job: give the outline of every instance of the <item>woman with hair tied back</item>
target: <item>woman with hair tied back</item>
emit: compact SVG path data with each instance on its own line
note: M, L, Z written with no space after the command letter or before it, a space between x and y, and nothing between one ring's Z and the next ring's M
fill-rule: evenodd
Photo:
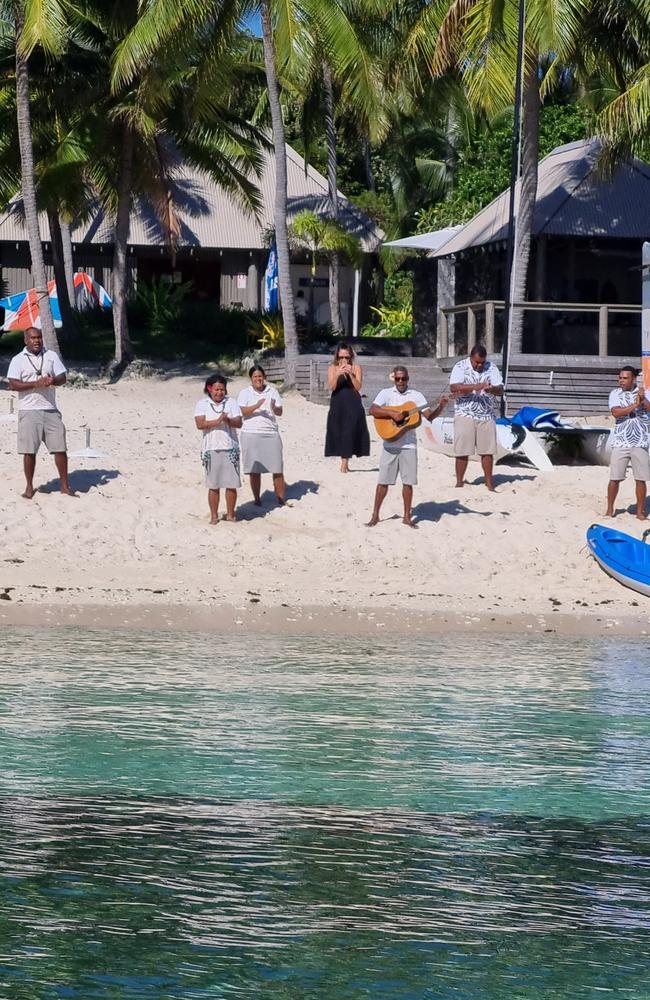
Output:
M221 488L225 489L226 503L226 520L234 523L237 491L241 484L239 470L240 453L237 430L242 424L241 412L236 401L227 395L227 381L224 375L216 374L206 380L204 387L205 398L198 402L195 409L195 425L203 434L201 453L206 473L211 525L218 524L218 512Z
M241 390L237 401L241 411L243 420L241 438L243 472L249 476L255 504L261 507L261 475L269 472L272 476L276 499L282 507L285 503L285 484L283 472L283 455L282 440L278 429L277 418L282 415L283 410L281 398L276 388L265 383L265 370L259 365L255 365L248 370L251 385Z
M340 472L345 473L349 472L349 459L353 456L361 457L370 455L370 441L365 412L361 398L362 378L362 367L355 363L353 349L345 342L340 342L336 349L333 361L328 367L327 380L331 395L327 424L325 447L325 457L336 456L341 458Z

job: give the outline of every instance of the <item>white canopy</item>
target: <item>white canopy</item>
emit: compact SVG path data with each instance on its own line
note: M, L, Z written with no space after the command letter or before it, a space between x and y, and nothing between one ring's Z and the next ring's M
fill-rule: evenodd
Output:
M383 247L388 247L406 250L410 249L433 252L441 249L463 226L452 226L424 234L421 234L383 243Z

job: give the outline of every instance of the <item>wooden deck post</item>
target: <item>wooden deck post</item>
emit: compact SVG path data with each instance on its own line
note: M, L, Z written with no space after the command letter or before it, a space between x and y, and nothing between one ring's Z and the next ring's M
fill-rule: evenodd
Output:
M608 354L608 304L601 304L599 311L598 338L598 352L600 357L606 357Z
M448 317L441 308L438 313L438 327L437 350L437 357L449 357L449 336Z
M469 352L476 342L476 314L474 310L471 306L467 306L467 330L468 350Z
M491 354L495 352L495 305L494 301L487 301L485 305L485 346L488 353Z

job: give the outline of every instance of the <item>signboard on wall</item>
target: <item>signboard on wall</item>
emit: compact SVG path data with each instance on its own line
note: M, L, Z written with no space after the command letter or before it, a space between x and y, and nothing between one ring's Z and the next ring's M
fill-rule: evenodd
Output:
M299 287L329 288L329 278L316 278L303 277L299 278Z

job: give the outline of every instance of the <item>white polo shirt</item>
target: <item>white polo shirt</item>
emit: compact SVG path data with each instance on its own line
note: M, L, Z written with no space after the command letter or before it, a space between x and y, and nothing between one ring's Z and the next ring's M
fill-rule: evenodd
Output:
M409 389L401 393L395 386L381 390L375 398L372 404L382 407L400 406L407 402L415 403L417 407L428 406L425 396L417 390ZM400 451L404 449L415 449L417 445L417 436L415 428L406 431L393 441L383 441L383 447L389 451Z
M211 451L225 451L238 446L238 437L236 428L221 425L220 427L203 431L202 454ZM241 411L236 401L227 395L219 405L206 396L197 403L194 416L205 416L208 421L216 420L224 411L227 417L235 418L241 416Z
M242 390L238 395L237 402L240 408L253 406L257 404L260 399L264 400L263 405L249 416L243 416L242 433L273 434L278 433L278 426L276 417L271 410L271 401L278 408L282 408L282 400L276 388L267 384L260 393L251 385Z
M473 391L455 397L454 410L456 416L467 416L477 421L495 420L494 396L483 391ZM476 371L472 365L469 357L456 363L453 368L450 377L450 385L457 384L469 384L488 383L492 386L503 386L503 380L498 368L487 359L482 372Z
M57 353L51 350L42 350L39 354L34 354L25 347L22 351L11 359L7 373L7 378L25 382L34 382L46 375L55 377L66 373L66 369ZM31 392L25 391L18 393L18 410L44 410L53 411L57 410L56 401L56 391L54 385Z

